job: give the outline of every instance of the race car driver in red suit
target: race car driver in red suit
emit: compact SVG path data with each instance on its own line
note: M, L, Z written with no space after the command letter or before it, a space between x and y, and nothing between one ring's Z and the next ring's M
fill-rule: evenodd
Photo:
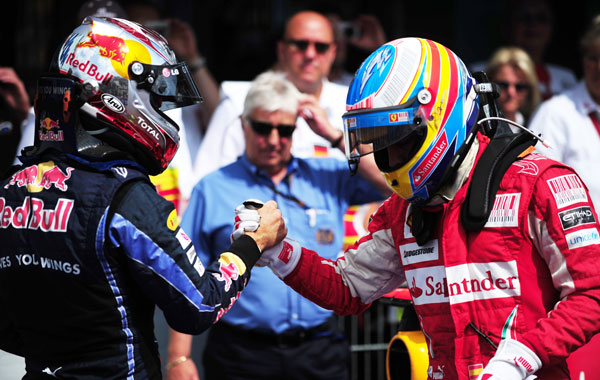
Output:
M533 145L542 139L509 124L497 114L494 98L498 89L481 73L471 75L457 55L438 43L420 38L404 38L384 44L364 61L350 86L344 118L346 152L352 169L361 156L373 150L378 167L395 193L372 214L369 232L336 261L326 260L289 238L263 254L260 264L269 266L285 282L307 298L342 315L361 312L380 296L407 283L429 348L428 379L553 379L570 379L566 361L568 355L590 340L600 327L600 241L598 217L584 183L570 167L535 153ZM250 230L259 224L250 209L238 207L238 229Z

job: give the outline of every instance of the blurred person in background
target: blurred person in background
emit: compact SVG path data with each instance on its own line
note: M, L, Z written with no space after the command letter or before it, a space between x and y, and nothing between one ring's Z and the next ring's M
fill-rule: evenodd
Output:
M500 15L500 29L503 46L515 46L524 49L533 61L541 98L541 100L545 100L574 86L578 80L571 69L549 62L547 57L548 49L552 39L555 17L552 3L548 0L509 0L503 6ZM476 62L469 65L471 72L484 71L487 62Z
M599 120L600 104L600 16L596 16L593 20L580 41L580 51L582 59L583 73L583 79L572 89L541 104L538 110L531 121L530 128L536 133L541 133L544 138L548 139L551 149L539 145L537 149L546 155L573 167L581 176L588 187L594 204L600 207L600 178L598 171L600 160L600 124Z
M515 47L504 47L495 51L488 63L486 68L486 72L490 80L500 86L500 95L497 101L499 107L505 117L510 120L525 126L536 109L540 101L540 94L534 67L533 63L527 53L522 49Z
M509 15L502 20L507 23L502 27L506 37L507 44L520 47L528 53L534 63L542 100L546 100L550 97L574 86L576 82L576 77L571 69L552 63L548 62L546 55L552 36L555 16L551 2L547 0L511 0L505 5Z
M330 81L348 86L354 77L354 72L358 67L348 68L347 58L349 46L357 48L363 52L366 58L370 53L387 41L384 29L379 21L374 15L366 14L361 14L351 21L342 20L338 14L326 14L335 32L335 38L337 50L335 59L333 63L328 77Z
M339 136L332 142L341 143L342 131L341 116L344 112L347 87L331 82L327 79L336 55L335 34L330 22L324 15L313 11L299 11L287 21L284 33L277 45L277 60L273 70L284 72L289 80L305 95L300 104L301 111L292 146L292 154L297 157L324 157L331 156L343 159L343 154L329 141L314 133L309 124L320 123L327 123L339 131ZM246 94L251 82L233 81L226 81L221 84L221 100L214 114L196 159L194 178L196 181L208 173L234 161L244 152L245 143L240 119Z

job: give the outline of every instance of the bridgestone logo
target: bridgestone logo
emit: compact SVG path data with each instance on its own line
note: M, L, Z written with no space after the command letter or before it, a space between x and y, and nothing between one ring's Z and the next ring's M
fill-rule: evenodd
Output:
M405 258L422 255L425 254L430 254L434 252L434 247L429 247L431 248L423 248L412 250L406 250L404 254L404 258Z
M403 265L409 265L423 262L430 261L438 260L438 239L434 239L429 241L423 246L419 246L416 242L404 244L398 247L400 253L400 257Z

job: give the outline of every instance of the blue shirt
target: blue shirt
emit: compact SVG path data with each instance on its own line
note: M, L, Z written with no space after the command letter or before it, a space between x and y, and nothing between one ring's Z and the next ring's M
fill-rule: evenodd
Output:
M299 241L302 246L316 251L325 258L335 259L341 251L344 232L343 217L349 205L382 200L383 196L375 187L359 176L351 177L346 162L331 158L292 158L285 178L276 186L267 173L250 163L244 154L235 162L203 177L194 188L190 201L183 216L181 226L194 243L198 256L204 264L210 263L229 246L233 225L235 208L245 200L251 198L276 201L288 228L288 236ZM249 283L242 295L223 318L226 322L247 328L280 332L295 327L309 328L323 323L332 313L307 300L290 288L266 267L253 267ZM276 193L275 188L279 193L294 197L306 204L305 208L295 201Z

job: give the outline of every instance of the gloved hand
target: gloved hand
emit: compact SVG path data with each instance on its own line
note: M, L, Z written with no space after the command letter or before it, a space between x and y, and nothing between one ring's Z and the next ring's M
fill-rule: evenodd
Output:
M532 380L538 377L532 374L540 369L542 364L539 358L533 351L523 344L513 339L506 339L501 341L494 357L490 360L477 380Z
M282 279L292 272L300 258L302 249L300 243L290 238L287 237L276 245L264 251L255 266L269 266L274 273L280 278Z
M254 199L250 199L243 202L243 204L236 207L235 212L234 228L230 238L231 242L237 239L244 234L245 231L251 231L253 232L257 230L260 224L260 216L257 210L262 207L264 203L262 201Z

